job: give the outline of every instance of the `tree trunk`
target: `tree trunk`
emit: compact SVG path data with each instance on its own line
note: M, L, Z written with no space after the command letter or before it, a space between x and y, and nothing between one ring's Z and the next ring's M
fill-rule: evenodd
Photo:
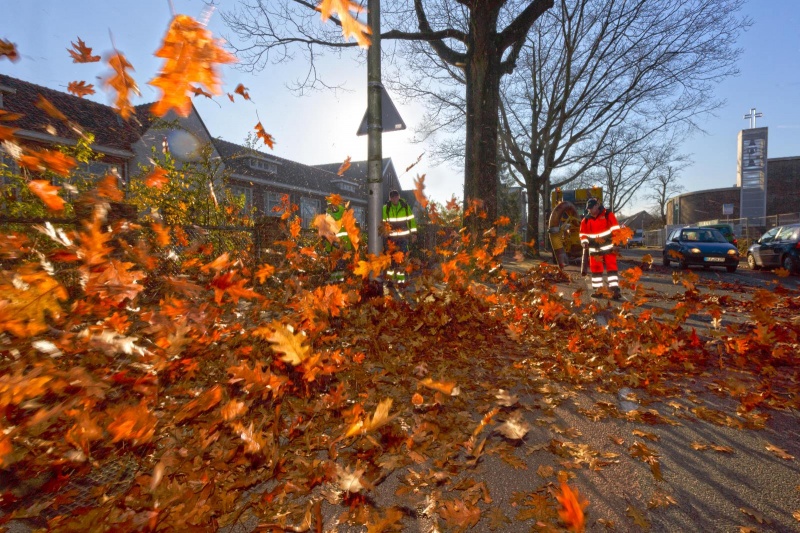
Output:
M480 200L487 215L486 219L471 215L465 222L472 231L481 231L489 228L497 218L498 169L497 162L499 120L498 116L501 69L501 56L498 45L497 27L499 8L495 6L485 7L490 2L476 2L477 6L471 14L472 45L467 52L466 69L466 109L467 113L466 128L465 173L464 199L466 208L471 200Z
M535 257L539 257L541 248L540 237L539 219L540 205L539 192L536 179L530 179L526 181L528 217L527 232L527 240L535 239L535 243L531 250Z

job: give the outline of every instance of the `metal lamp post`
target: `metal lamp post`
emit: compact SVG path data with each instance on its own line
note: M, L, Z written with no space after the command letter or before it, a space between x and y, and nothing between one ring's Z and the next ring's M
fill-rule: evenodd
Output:
M372 33L372 43L368 50L368 104L367 113L368 147L367 179L368 183L368 252L377 255L381 253L383 248L380 232L382 217L381 209L383 196L382 185L382 113L381 98L382 94L381 71L380 6L380 0L368 0L368 24Z

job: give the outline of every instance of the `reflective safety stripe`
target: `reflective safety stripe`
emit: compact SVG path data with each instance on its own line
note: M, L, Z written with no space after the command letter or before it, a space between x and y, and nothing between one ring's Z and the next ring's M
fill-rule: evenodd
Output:
M340 232L336 234L336 237L340 238L348 235L347 231L340 231Z
M388 217L384 220L390 223L402 222L406 222L414 218L413 214L408 216L400 217Z
M597 234L582 233L580 236L581 237L581 241L591 239L596 239L605 237L610 236L613 231L621 229L619 225L614 225L609 229Z
M410 231L406 229L406 230L395 231L391 231L389 235L391 237L396 237L409 235L412 232Z

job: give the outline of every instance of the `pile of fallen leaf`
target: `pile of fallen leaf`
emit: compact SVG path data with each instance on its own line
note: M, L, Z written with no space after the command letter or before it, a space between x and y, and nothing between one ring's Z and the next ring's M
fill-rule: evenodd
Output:
M518 393L533 394L547 410L557 390L590 384L613 392L625 386L668 398L681 378L719 367L746 371L751 382L728 391L742 402L737 418L698 408L696 417L745 428L762 428L769 415L765 408L798 407L797 293L756 291L751 301L735 303L751 310L752 322L700 334L683 324L690 312L719 316L727 304L709 299L691 274L684 276L685 293L670 312L660 314L641 306L646 298L638 283L639 269L628 270L623 284L636 296L614 310L581 304L579 294L562 296L548 279L559 275L545 263L521 276L500 268L504 240L491 233L476 244L462 236L437 250L437 268L413 272L409 289L369 298L363 284L388 258L350 255L351 271L345 284L317 283L339 258L300 244L298 221L285 223L285 236L270 264L253 265L249 258L215 254L212 246L182 243L180 259L164 259L175 242L142 230L132 221L104 224L106 190L95 195L95 215L74 232L43 226L39 231L51 241L44 254L22 236L4 236L0 246L4 264L0 277L0 464L7 480L0 497L3 520L31 518L52 529L88 529L101 522L117 530L214 528L246 521L267 530L315 531L332 520L367 525L370 531L400 530L421 517L456 531L483 521L500 529L508 518L491 509L492 487L472 476L490 455L520 469L526 466L517 453L531 427L522 416ZM563 480L519 497L520 519L581 529L585 503ZM547 449L591 468L603 467L604 457L556 440ZM390 476L397 482L396 504L382 509L369 495ZM656 455L642 443L631 452L661 476ZM621 414L600 404L586 415L596 419ZM129 464L122 479L102 474ZM599 327L596 317L606 312L608 325ZM179 262L166 270L160 261Z

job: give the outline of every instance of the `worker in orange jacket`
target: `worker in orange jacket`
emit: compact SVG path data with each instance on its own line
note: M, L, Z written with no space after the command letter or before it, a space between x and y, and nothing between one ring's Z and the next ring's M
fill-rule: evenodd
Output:
M605 268L607 284L612 293L612 298L619 299L621 295L618 280L618 271L616 254L612 240L612 234L621 229L614 213L606 209L597 198L590 198L587 203L587 213L581 221L580 230L580 238L582 246L588 249L593 292L591 296L597 298L602 297L603 279L603 272Z

